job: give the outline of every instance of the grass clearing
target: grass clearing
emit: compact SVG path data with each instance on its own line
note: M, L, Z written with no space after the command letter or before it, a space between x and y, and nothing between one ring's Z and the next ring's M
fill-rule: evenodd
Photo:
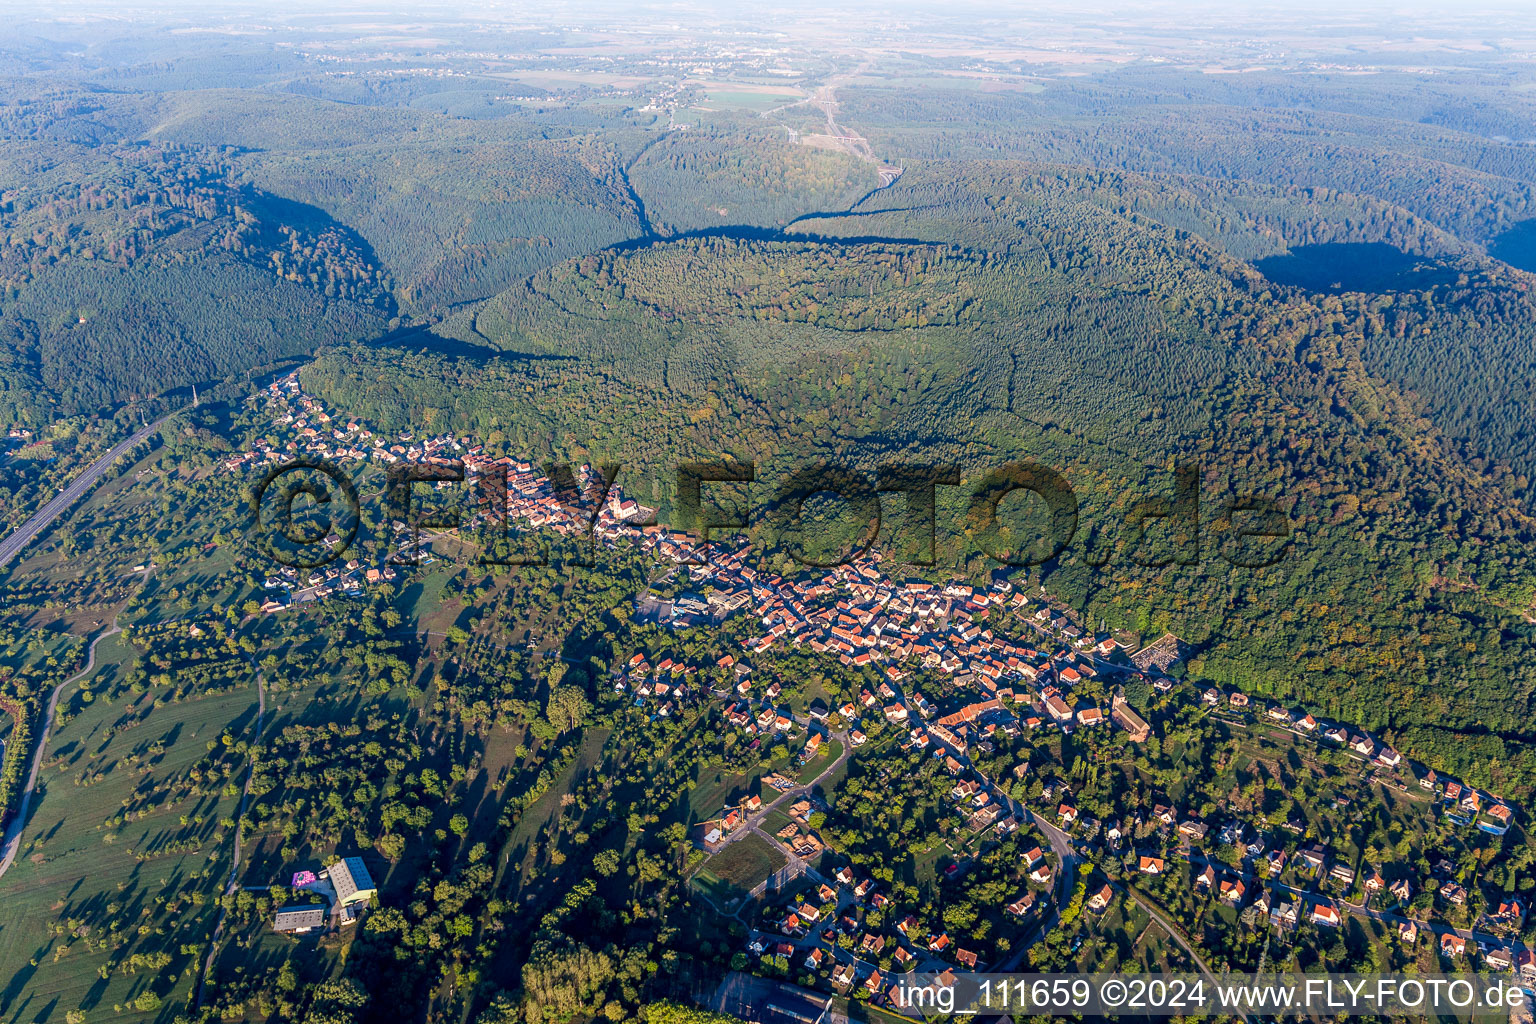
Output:
M693 876L693 883L719 908L724 909L747 896L754 887L784 866L787 860L782 853L756 834L748 834L710 857Z
M593 728L586 731L573 762L537 801L524 812L507 840L504 861L498 874L498 882L505 871L516 868L524 885L528 882L536 865L540 849L536 841L561 812L564 800L595 765L601 761L611 730L604 728Z
M707 94L706 104L714 108L738 108L759 112L777 107L795 100L797 96L772 93L740 90L710 90Z
M52 734L20 855L0 883L0 976L10 979L0 993L0 1015L20 1024L61 1020L66 1012L80 1007L100 1018L115 1005L125 1006L123 1016L134 1020L154 1013L129 1006L150 991L170 1005L187 1001L196 955L180 952L183 944L202 943L217 916L215 900L229 869L232 841L219 822L236 814L238 797L196 794L175 799L155 787L187 771L227 727L237 732L255 719L255 686L154 706L148 697L136 701L138 715L126 715L124 705L102 698L83 705L81 711ZM133 646L120 636L102 642L91 684L98 687L132 658ZM134 954L168 956L165 966L128 972Z
M842 755L842 743L834 738L823 743L814 756L805 764L799 767L795 777L797 783L804 785L810 782L823 772Z
M688 794L689 822L709 821L720 816L723 807L739 803L748 796L760 792L759 775L755 773L739 774L724 772L710 768L701 770Z

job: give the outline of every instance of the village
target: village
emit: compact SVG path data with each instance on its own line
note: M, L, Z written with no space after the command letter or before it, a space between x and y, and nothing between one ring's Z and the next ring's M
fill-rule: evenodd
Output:
M1414 763L1363 730L1230 688L1194 687L1172 671L1189 653L1171 633L1140 645L1088 629L1040 587L1030 594L999 571L987 585L889 577L877 553L794 579L754 569L748 548L705 547L687 533L648 523L654 513L612 486L597 514L563 503L553 484L528 461L486 455L483 446L455 435L382 437L360 422L334 418L289 375L263 392L274 430L292 435L280 446L263 442L226 460L229 472L280 464L302 453L335 461L424 462L462 460L471 482L486 473L506 474L507 518L527 527L578 536L589 528L603 545L633 544L652 555L678 587L670 597L649 588L635 598L634 617L676 630L720 624L739 614L755 626L739 650L710 665L685 663L660 652L635 651L613 674L612 686L656 717L670 717L688 705L715 699L748 744L795 741L801 766L836 738L847 758L878 728L898 731L902 748L929 753L953 780L952 805L957 829L996 840L1019 833L1044 836L1050 857L1034 842L1023 856L1029 884L1008 901L1007 913L1040 934L1051 926L1051 893L1058 911L1071 898L1075 865L1091 852L1102 863L1123 862L1126 878L1159 879L1182 857L1199 891L1284 935L1303 927L1337 928L1349 913L1389 922L1408 947L1430 935L1448 959L1476 952L1487 969L1516 971L1536 983L1536 957L1517 940L1527 912L1520 898L1493 894L1484 917L1463 927L1434 923L1408 882L1379 864L1358 872L1318 838L1266 834L1239 819L1204 818L1166 804L1152 804L1117 822L1080 814L1065 782L1044 778L1039 797L1026 803L1014 795L1031 766L1017 763L1005 777L988 777L972 760L991 753L996 736L1117 729L1138 745L1157 734L1147 715L1123 695L1132 683L1243 727L1264 726L1344 755L1381 784L1420 793L1450 825L1499 838L1516 825L1514 809L1498 797ZM858 910L882 908L880 887L846 867L822 876L824 843L810 824L812 786L775 773L762 781L775 797L754 795L700 825L695 841L711 855L747 833L761 834L782 851L793 869L773 882L779 898L753 926L748 948L754 955L799 963L841 992L857 989L876 1002L889 998L891 963L898 971L1014 969L1019 961L988 963L948 934L919 928L913 919L870 930ZM752 663L784 651L811 651L870 678L855 698L835 707L813 705L798 715L782 701L779 682L759 683ZM267 583L286 594L264 610L351 593L396 575L394 566L365 567L355 561L302 575L290 568ZM1103 912L1126 882L1099 873L1085 895L1088 912ZM1437 906L1462 907L1469 894L1443 870ZM760 827L779 804L787 805L791 824L768 836ZM1028 625L1028 637L1006 636L987 624L1005 617ZM922 679L946 681L943 699L929 699L916 684ZM421 554L405 524L396 523L401 550ZM602 485L590 466L581 466L580 490Z

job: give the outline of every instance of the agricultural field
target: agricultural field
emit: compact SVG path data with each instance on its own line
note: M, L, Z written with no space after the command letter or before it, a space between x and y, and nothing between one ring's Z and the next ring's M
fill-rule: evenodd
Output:
M798 96L769 92L762 92L739 89L712 89L706 93L705 106L716 109L738 108L758 113L795 101Z

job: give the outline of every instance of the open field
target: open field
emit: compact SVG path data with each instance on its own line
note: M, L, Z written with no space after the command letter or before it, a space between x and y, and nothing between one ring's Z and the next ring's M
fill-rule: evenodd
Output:
M693 876L693 882L717 907L722 908L747 895L753 887L786 864L784 856L759 836L749 834L708 859Z
M695 784L688 790L689 822L706 821L719 817L723 807L739 802L752 794L762 792L758 774L735 774L704 767L700 772ZM774 794L770 791L769 795L764 797L764 803L768 802Z
M706 104L713 108L740 108L759 112L775 108L786 102L792 102L797 97L766 92L727 90L712 90L706 94Z
M536 840L559 814L565 800L573 789L602 758L611 730L604 728L587 729L573 763L550 786L547 792L524 812L508 839L505 848L508 859L504 869L509 870L515 867L524 880L530 877L542 849Z
M840 741L834 739L824 742L813 757L803 765L798 766L795 776L797 783L806 784L817 777L842 755L843 747ZM824 787L830 791L831 787Z
M153 1010L154 995L171 1002L187 998L195 955L181 952L182 944L201 944L218 914L215 901L227 873L232 841L221 820L235 815L236 797L190 793L179 783L226 728L238 733L255 718L256 693L253 687L156 706L144 697L130 702L135 711L104 697L92 701L53 734L20 856L0 883L0 901L7 909L0 926L0 975L10 979L0 994L0 1010L6 1021L42 1024L78 1007L90 1011L134 1002ZM103 642L98 651L99 670L87 681L103 690L133 655L132 647L119 636Z

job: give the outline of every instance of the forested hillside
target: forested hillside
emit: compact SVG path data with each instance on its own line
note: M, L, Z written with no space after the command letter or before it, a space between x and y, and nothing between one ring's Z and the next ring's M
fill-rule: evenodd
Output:
M133 398L155 396L189 384L215 382L247 368L311 352L321 344L377 334L395 312L392 284L359 235L313 208L259 191L219 151L178 145L124 144L90 145L47 138L54 114L21 100L0 116L7 143L0 167L0 256L0 334L6 338L0 420L45 425L54 415L93 412Z
M395 315L419 321L465 310L406 346L333 348L304 377L335 405L394 427L462 428L516 453L556 452L634 462L638 492L667 510L675 461L730 453L778 470L806 457L964 461L968 472L1027 453L1070 470L1093 517L1052 577L1092 615L1119 624L1163 623L1204 648L1198 671L1319 700L1371 723L1410 674L1428 688L1423 699L1393 701L1393 725L1525 736L1520 644L1479 667L1454 653L1467 630L1524 633L1533 590L1528 564L1533 346L1530 277L1482 254L1526 210L1529 168L1495 143L1463 145L1484 126L1475 110L1450 108L1375 145L1370 160L1288 144L1325 131L1337 146L1366 145L1366 114L1347 102L1306 102L1274 82L1150 87L1127 78L998 95L844 88L840 110L884 150L907 154L907 174L873 193L873 166L848 155L799 146L727 118L687 133L646 131L624 114L592 132L574 115L489 121L427 112L383 77L354 87L355 107L323 99L335 86L253 95L228 89L127 95L22 87L5 111L4 267L5 397L12 420L100 407L385 333ZM1297 573L1230 578L1133 566L1114 520L1136 488L1161 488L1171 461L1200 457L1213 493L1267 492L1291 503ZM950 557L976 569L984 563L951 523ZM1338 607L1360 620L1341 630Z
M1167 226L1250 262L1271 286L1266 293L1327 308L1345 301L1363 311L1361 363L1372 374L1392 382L1510 494L1526 498L1536 470L1536 433L1529 426L1536 399L1536 315L1536 277L1481 254L1404 210L1368 197L1326 190L1263 186L1186 176L1169 177L1000 162L922 164L845 216L804 218L791 229L808 235L889 236L938 241L1003 252L1037 252L1068 271L1083 265L1084 253L1059 249L1059 224L1110 216ZM1088 248L1095 253L1113 252L1098 241ZM1216 296L1213 309L1221 313L1227 300Z
M1087 82L1061 82L1037 93L974 94L956 91L858 87L844 90L845 112L883 149L914 158L1018 159L1147 172L1190 174L1369 195L1405 209L1465 240L1485 245L1536 214L1536 150L1490 137L1496 129L1519 138L1536 137L1536 112L1527 93L1513 93L1496 80L1447 82L1430 88L1410 77L1383 76L1369 84L1324 76L1263 76L1152 75L1142 72Z
M732 225L780 227L799 216L820 211L846 209L877 186L878 180L873 168L849 155L795 145L781 133L756 130L671 132L645 149L628 171L629 180L644 200L649 218L658 231L669 234Z
M758 460L765 489L786 468L813 456L872 466L895 458L961 462L969 481L1002 460L1029 456L1064 469L1083 501L1083 528L1062 562L1044 570L1050 588L1072 594L1090 620L1133 628L1169 628L1202 648L1193 671L1249 690L1304 700L1339 716L1386 728L1427 758L1496 757L1505 771L1536 780L1527 744L1533 521L1515 500L1526 482L1492 463L1470 463L1412 401L1370 371L1383 352L1411 352L1440 307L1436 296L1321 295L1275 286L1251 267L1180 231L1106 209L1114 179L1062 170L949 166L927 166L877 198L887 213L815 221L816 232L958 239L961 250L883 243L693 240L570 262L506 293L477 317L475 330L521 358L448 360L357 349L328 355L305 371L305 381L336 404L396 425L429 421L494 432L508 450L552 450L566 457L620 460L638 493L667 507L673 461L724 454ZM1207 492L1207 565L1153 570L1136 565L1120 521L1136 495L1167 492L1174 461L1200 460ZM1268 570L1218 570L1220 501L1247 492L1282 500L1295 526L1289 556ZM979 570L990 564L958 530L964 512L954 498L940 517L948 557ZM1521 279L1480 263L1488 290L1522 297ZM1468 660L1462 646L1492 630L1505 640ZM817 325L823 310L830 321L871 320L864 332Z

